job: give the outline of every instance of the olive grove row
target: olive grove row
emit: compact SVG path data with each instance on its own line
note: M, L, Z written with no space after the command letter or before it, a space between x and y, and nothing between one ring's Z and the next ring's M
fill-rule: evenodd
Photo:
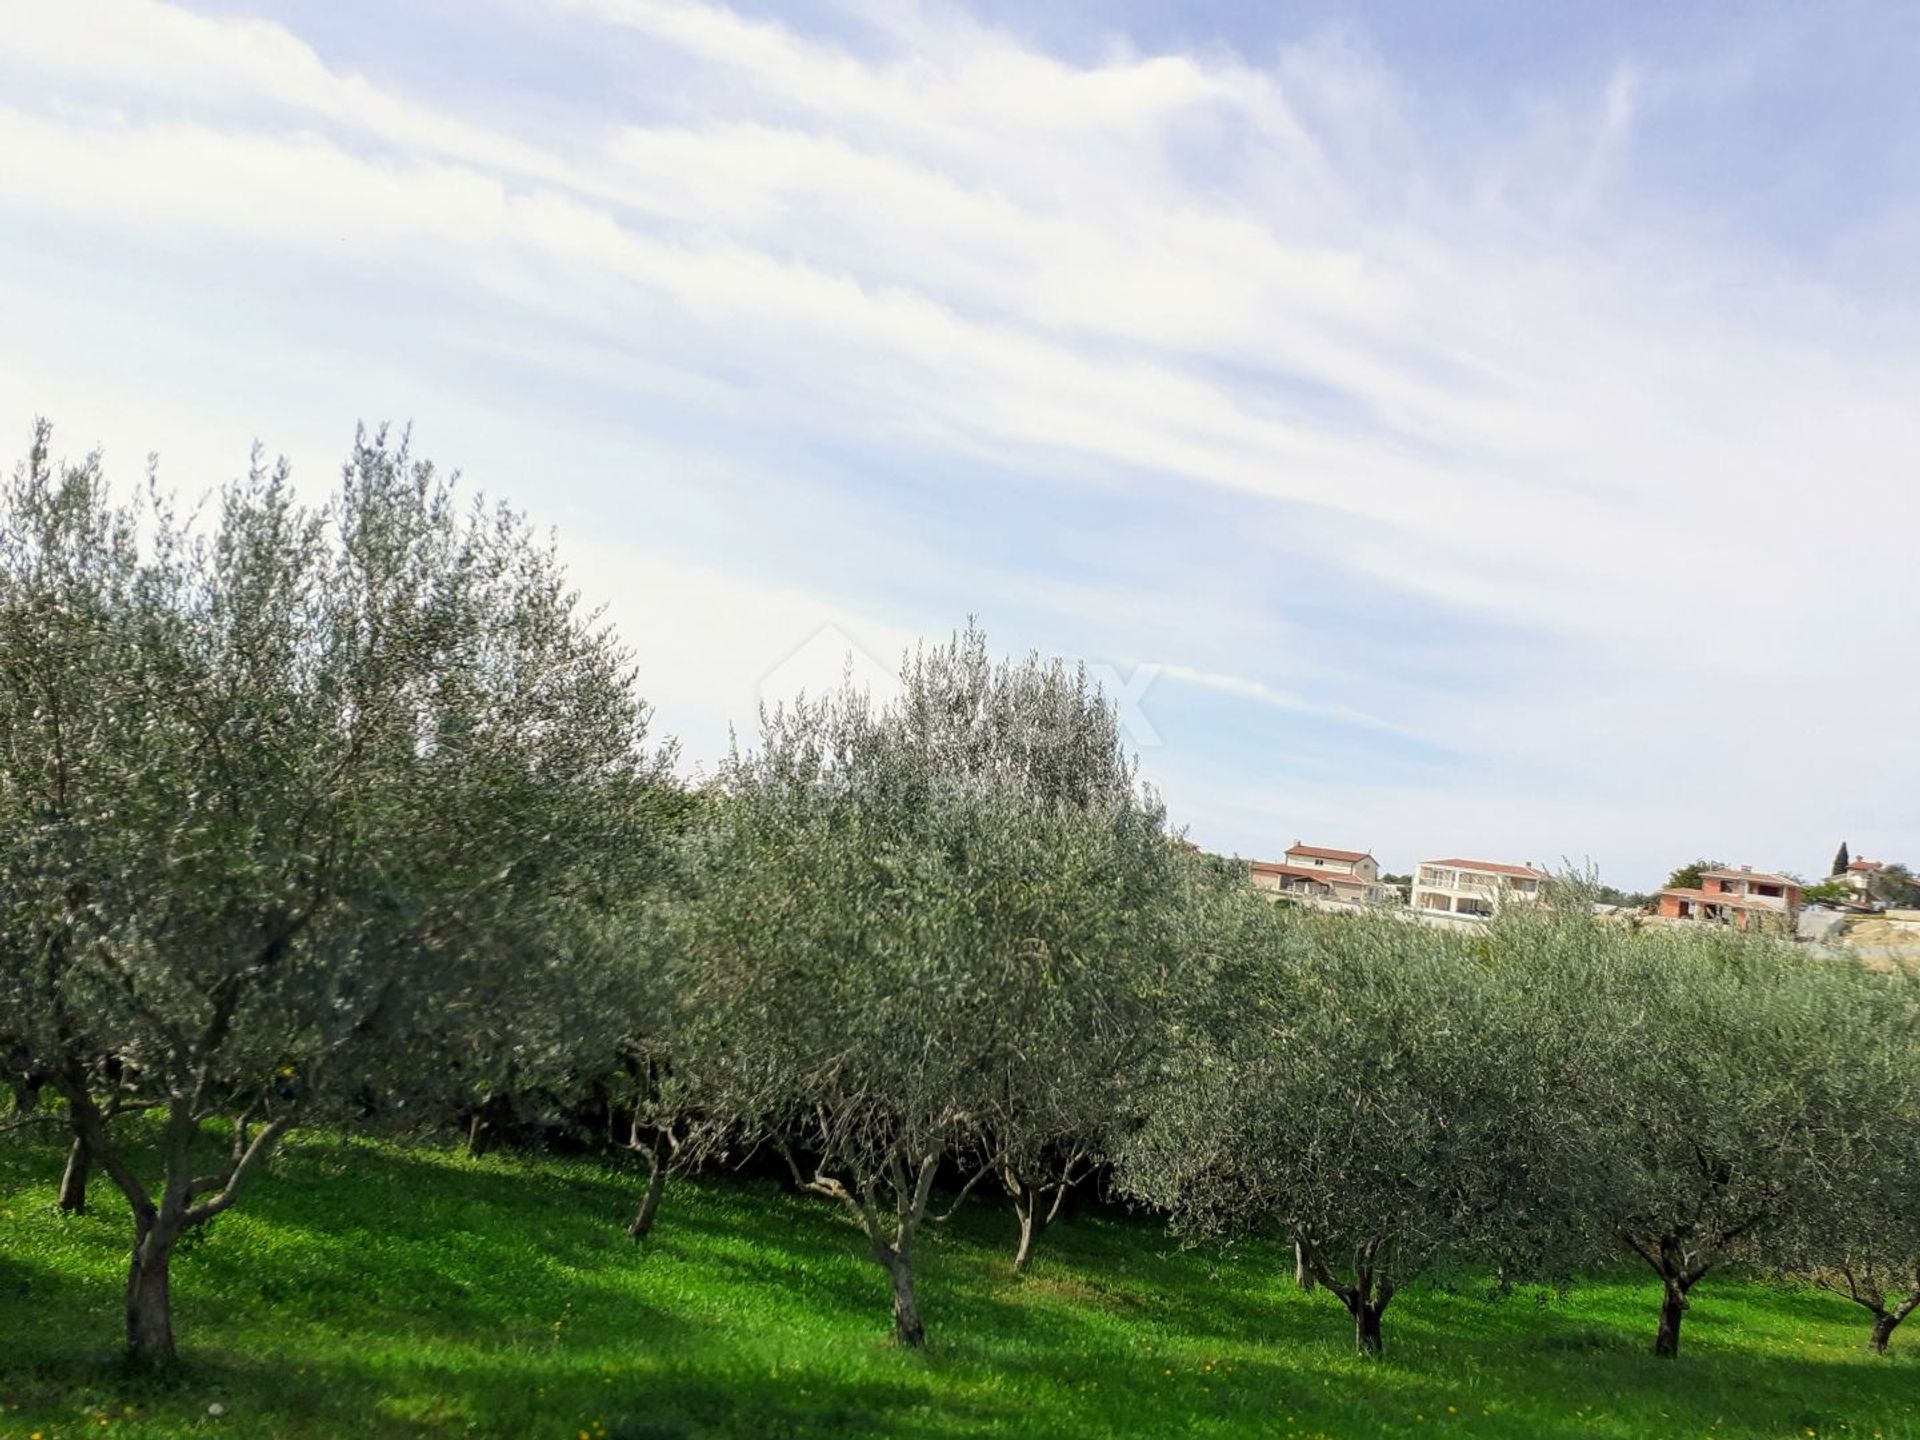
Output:
M1409 1283L1467 1273L1557 1284L1628 1262L1661 1282L1655 1350L1672 1355L1697 1284L1734 1266L1830 1286L1867 1309L1877 1349L1919 1299L1920 993L1908 982L1713 930L1637 932L1594 922L1574 879L1548 904L1470 935L1274 907L1237 868L1183 844L1134 770L1110 705L1079 670L1037 659L997 663L973 628L905 661L899 698L883 706L850 689L783 705L704 783L680 780L622 651L516 515L474 504L385 433L361 436L327 505L304 504L285 470L256 466L205 513L181 516L155 486L138 506L118 503L95 461L55 465L44 427L0 498L0 1069L16 1092L11 1125L60 1126L71 1138L62 1204L83 1206L90 1177L105 1177L132 1213L124 1338L133 1360L171 1359L170 1261L181 1239L237 1203L294 1125L413 1129L422 1115L465 1126L475 1148L538 1123L631 1145L649 1169L628 1233L647 1235L673 1171L760 1158L844 1211L889 1288L898 1339L921 1344L920 1240L957 1203L1003 1200L1017 1270L1076 1187L1151 1210L1195 1244L1259 1233L1292 1242L1300 1281L1338 1298L1362 1350L1378 1350L1389 1302Z

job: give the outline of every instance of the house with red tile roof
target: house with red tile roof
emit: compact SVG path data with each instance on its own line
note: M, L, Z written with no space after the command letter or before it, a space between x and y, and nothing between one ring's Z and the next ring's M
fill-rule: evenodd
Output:
M1828 878L1843 883L1851 893L1864 899L1871 897L1874 879L1887 869L1887 862L1863 859L1852 859L1845 871Z
M1702 871L1700 887L1671 887L1657 892L1656 915L1672 920L1729 924L1743 931L1764 924L1791 926L1802 906L1802 885L1789 877L1753 870L1751 866Z
M1297 840L1286 852L1285 863L1324 878L1336 899L1352 900L1361 903L1377 903L1385 894L1379 882L1379 864L1369 852L1308 845Z
M1260 888L1312 898L1360 904L1378 903L1387 893L1379 881L1378 861L1368 852L1310 845L1297 841L1286 851L1283 862L1254 862L1252 869L1253 882Z

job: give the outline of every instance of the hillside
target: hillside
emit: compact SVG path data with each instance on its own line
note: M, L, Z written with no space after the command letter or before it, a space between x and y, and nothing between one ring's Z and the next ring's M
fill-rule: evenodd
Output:
M1875 916L1851 920L1839 936L1839 944L1858 955L1867 963L1882 966L1896 965L1910 972L1920 968L1920 921Z
M245 1206L225 1216L175 1267L185 1374L163 1382L128 1381L111 1362L126 1241L125 1206L102 1184L90 1215L65 1221L51 1210L60 1152L47 1142L0 1141L0 1436L493 1436L543 1440L799 1436L1753 1436L1920 1436L1915 1336L1899 1335L1889 1358L1866 1356L1861 1312L1831 1297L1714 1278L1698 1291L1678 1363L1647 1356L1657 1291L1634 1278L1498 1302L1422 1289L1394 1303L1382 1362L1354 1357L1347 1318L1331 1300L1293 1289L1287 1253L1260 1245L1228 1255L1177 1249L1154 1225L1115 1214L1086 1214L1046 1235L1032 1276L1008 1275L1009 1217L987 1205L969 1210L928 1244L923 1295L931 1341L922 1355L889 1344L883 1279L826 1202L787 1195L766 1181L707 1180L670 1189L659 1232L643 1249L621 1235L635 1181L599 1163L506 1155L474 1162L448 1153L309 1135L295 1140Z

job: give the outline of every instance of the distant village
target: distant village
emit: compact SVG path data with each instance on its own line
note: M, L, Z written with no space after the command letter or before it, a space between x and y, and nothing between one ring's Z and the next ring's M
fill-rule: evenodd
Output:
M1894 940L1908 928L1920 943L1920 881L1905 864L1851 857L1843 843L1835 857L1833 873L1818 882L1748 866L1701 861L1676 869L1667 886L1648 896L1627 896L1614 891L1594 904L1599 913L1668 924L1720 924L1743 930L1768 928L1816 941L1838 936L1851 920L1879 918L1895 926ZM1384 874L1371 852L1294 842L1278 861L1251 861L1252 883L1282 899L1332 909L1396 905L1424 922L1461 929L1484 924L1507 905L1537 903L1555 877L1536 865L1451 857L1422 860L1406 875Z

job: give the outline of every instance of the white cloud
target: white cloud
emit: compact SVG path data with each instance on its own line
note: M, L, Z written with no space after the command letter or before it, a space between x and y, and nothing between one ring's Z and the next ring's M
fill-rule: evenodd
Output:
M881 704L891 697L900 660L919 637L915 630L837 605L811 592L686 563L668 555L603 544L578 536L562 539L563 554L583 592L606 598L607 617L629 644L644 692L657 699L659 729L683 739L696 766L724 755L730 727L748 745L756 738L758 709L806 694L818 697L849 677Z
M732 568L712 535L583 555L625 608L673 723L711 737L778 658L829 624L900 646L917 629L1008 598L1030 643L1149 662L1188 685L1379 738L1416 737L1460 752L1460 771L1428 792L1383 791L1349 771L1299 801L1528 836L1541 810L1580 830L1564 848L1640 867L1724 823L1761 864L1804 834L1846 828L1847 799L1777 781L1813 735L1847 732L1895 786L1920 787L1920 687L1896 675L1863 687L1859 667L1910 650L1920 497L1900 468L1916 448L1914 329L1635 208L1636 126L1669 82L1638 60L1532 110L1528 133L1453 154L1365 46L1338 36L1287 48L1270 69L1223 52L1062 62L942 6L870 7L862 50L690 0L552 0L545 20L653 46L673 79L639 110L616 93L578 99L599 121L538 137L485 114L473 96L423 97L340 70L287 28L143 0L79 0L22 11L0 68L0 209L20 256L73 293L15 280L17 312L71 319L71 334L0 339L0 400L9 410L69 396L202 450L273 386L235 382L214 337L285 347L283 418L304 448L364 411L370 376L430 406L439 432L532 458L556 424L583 435L581 471L624 496L622 403L682 427L635 453L711 466L734 494L795 456L795 479L766 478L766 516L843 538L845 586ZM914 529L905 481L884 509L841 488L830 455L861 454L876 468L970 467L1061 494L1060 523L1173 495L1195 500L1178 572L1140 561L1055 577L1043 554L947 553ZM87 372L90 338L140 339L180 354L158 388ZM302 284L315 322L359 306L380 364L270 325L264 313L299 314ZM1204 775L1208 737L1170 734L1156 759L1208 806L1259 787ZM480 363L569 382L568 416L472 390ZM111 316L85 279L114 256L145 293ZM202 297L179 280L187 256L228 257L232 292ZM657 466L641 490L669 526L698 509ZM209 392L197 415L155 405L198 375ZM1266 546L1255 567L1227 515L1257 514ZM1222 574L1194 558L1213 539L1242 569ZM1495 672L1453 684L1449 652ZM1400 650L1351 636L1369 627L1402 636ZM910 596L897 557L921 556Z
M1252 700L1282 711L1418 738L1402 725L1344 706L1317 702L1247 676L1198 670L1186 665L1171 664L1155 667L1155 676Z

